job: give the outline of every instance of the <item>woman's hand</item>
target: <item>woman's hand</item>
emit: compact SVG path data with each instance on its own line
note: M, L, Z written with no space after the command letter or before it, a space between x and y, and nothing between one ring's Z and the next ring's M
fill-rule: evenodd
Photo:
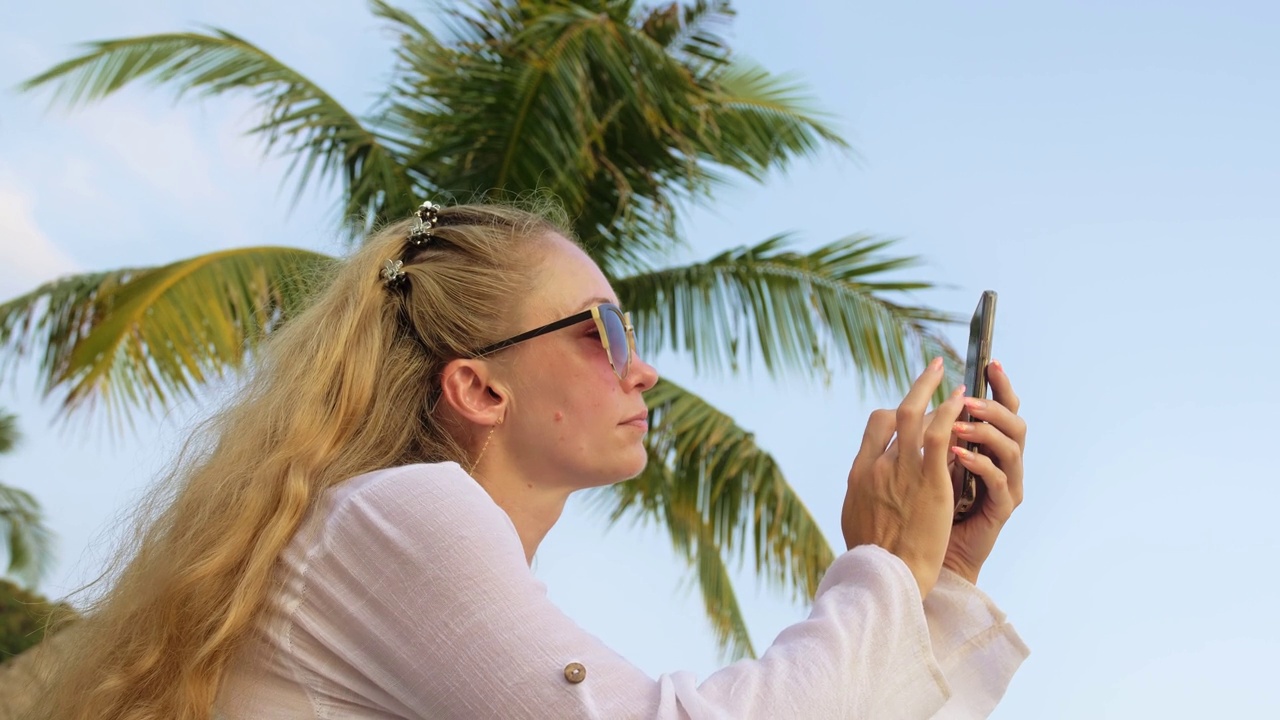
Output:
M952 528L943 566L972 583L976 583L980 570L993 549L997 536L1015 509L1023 500L1023 457L1027 423L1017 415L1020 403L1002 366L996 361L988 366L987 377L993 392L993 400L966 399L966 405L975 423L955 422L955 436L964 443L974 442L981 447L978 453L969 453L961 445L950 449L959 465L977 475L985 487L985 496L976 511Z
M926 418L929 400L943 378L941 359L934 360L920 376L896 411L876 410L869 419L861 447L850 472L842 516L842 529L848 548L866 544L878 545L904 560L916 580L923 598L937 581L952 530L954 504L948 462L953 425L963 409L962 387Z

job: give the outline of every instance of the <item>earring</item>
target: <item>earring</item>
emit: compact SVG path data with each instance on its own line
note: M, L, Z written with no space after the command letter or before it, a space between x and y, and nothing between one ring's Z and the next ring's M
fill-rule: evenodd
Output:
M504 420L504 416L500 416L498 420L494 426L492 426L488 434L480 452L477 455L467 472L472 475L493 436L498 426L502 424Z

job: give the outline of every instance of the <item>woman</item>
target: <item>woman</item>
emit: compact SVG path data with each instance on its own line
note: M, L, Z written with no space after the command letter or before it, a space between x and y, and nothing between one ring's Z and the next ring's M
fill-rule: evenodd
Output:
M971 411L982 421L959 435L989 450L958 460L982 476L989 492L982 512L952 530L948 452L964 399L957 394L926 416L927 401L943 377L938 360L920 377L897 411L873 413L850 476L842 524L848 548L827 571L808 619L785 630L759 660L737 662L699 683L687 672L650 679L552 607L528 565L572 492L634 478L645 467L646 392L658 376L634 351L633 331L604 275L562 226L542 216L500 206L437 207L426 202L414 220L390 226L353 253L312 306L276 334L239 400L210 423L211 447L173 477L176 489L111 591L83 625L82 652L61 670L42 715L59 718L883 718L974 717L989 713L1027 651L1001 614L972 584L1001 527L1021 498L1022 426L1008 379L996 366L990 374L996 401Z

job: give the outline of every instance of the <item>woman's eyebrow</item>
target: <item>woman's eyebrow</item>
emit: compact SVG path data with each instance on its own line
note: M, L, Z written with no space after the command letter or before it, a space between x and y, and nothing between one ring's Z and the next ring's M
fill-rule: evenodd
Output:
M590 309L601 304L617 304L617 301L600 296L596 296L580 304L577 310L572 313L569 313L570 315Z

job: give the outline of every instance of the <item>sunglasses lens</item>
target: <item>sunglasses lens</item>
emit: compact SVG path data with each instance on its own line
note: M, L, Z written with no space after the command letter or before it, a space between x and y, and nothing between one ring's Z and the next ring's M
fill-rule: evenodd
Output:
M600 314L607 335L610 358L615 371L620 377L624 377L629 369L630 357L630 349L626 332L621 314L611 308L603 308Z

